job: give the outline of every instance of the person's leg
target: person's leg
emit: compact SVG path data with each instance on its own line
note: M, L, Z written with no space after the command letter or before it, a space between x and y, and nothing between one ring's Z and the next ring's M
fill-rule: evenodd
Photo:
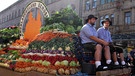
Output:
M102 46L99 44L97 44L95 48L96 48L95 55L95 59L96 71L100 71L107 70L109 68L106 66L102 66L101 63L102 50Z
M102 50L102 46L99 44L97 44L95 48L96 48L95 53L95 62L96 68L101 65L101 60Z
M117 62L117 57L116 52L113 52L112 57L113 61L116 62Z
M112 56L113 62L114 60L114 65L119 65L119 61L118 63L116 52L113 52Z
M123 53L120 53L121 64L124 65L126 64L124 60L124 56Z
M112 60L113 58L114 65L119 65L118 58L117 60L116 48L112 45L108 46L110 47L110 51L112 55Z
M116 50L119 54L120 55L121 65L125 65L126 63L125 64L124 58L123 49L119 47L116 47L117 50Z
M110 64L111 62L111 58L110 51L110 47L109 46L105 46L104 49L105 53L104 53L106 60L106 64Z

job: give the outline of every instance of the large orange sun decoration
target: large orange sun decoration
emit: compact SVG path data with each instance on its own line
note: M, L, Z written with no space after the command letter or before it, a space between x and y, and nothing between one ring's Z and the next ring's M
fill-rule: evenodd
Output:
M30 42L31 42L36 35L40 34L40 29L42 24L41 17L41 12L44 18L49 17L49 14L47 9L45 5L45 4L40 1L35 1L31 3L25 8L25 9L22 15L20 22L20 28L21 32L20 35L21 33L20 39L15 41L15 43L13 43L11 47L14 48L26 48L29 43ZM33 17L33 13L30 11L34 8L38 9L38 12L35 18ZM28 18L26 25L25 23L25 19Z

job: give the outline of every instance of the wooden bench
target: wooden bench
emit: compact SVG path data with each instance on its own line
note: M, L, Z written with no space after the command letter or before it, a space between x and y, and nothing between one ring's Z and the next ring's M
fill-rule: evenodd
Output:
M100 71L96 72L96 76L130 76L131 72L131 68L124 68L122 69L117 69L104 71Z

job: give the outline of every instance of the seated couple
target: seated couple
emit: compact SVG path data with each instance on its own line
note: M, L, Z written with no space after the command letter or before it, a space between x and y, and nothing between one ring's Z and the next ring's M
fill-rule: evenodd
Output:
M119 65L119 63L117 59L116 52L117 50L119 54L120 52L121 62L120 64L123 65L125 65L125 63L123 55L123 50L118 50L113 46L111 36L109 31L108 28L112 23L107 17L104 21L103 19L102 23L103 27L102 27L97 30L96 30L94 26L97 19L98 18L93 15L89 15L86 21L86 23L82 28L80 31L80 35L81 41L85 50L91 51L94 52L95 59L95 63L97 71L104 70L112 69L113 68L109 68L112 66L111 53L112 55L113 58L112 58L114 62L114 65ZM105 56L107 66L102 66L101 64L102 50L104 50L104 58Z

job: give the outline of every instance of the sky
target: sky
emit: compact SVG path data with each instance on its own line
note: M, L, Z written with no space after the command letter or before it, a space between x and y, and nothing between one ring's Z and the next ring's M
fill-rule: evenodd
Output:
M0 3L0 12L8 7L17 1L19 0L1 0Z

